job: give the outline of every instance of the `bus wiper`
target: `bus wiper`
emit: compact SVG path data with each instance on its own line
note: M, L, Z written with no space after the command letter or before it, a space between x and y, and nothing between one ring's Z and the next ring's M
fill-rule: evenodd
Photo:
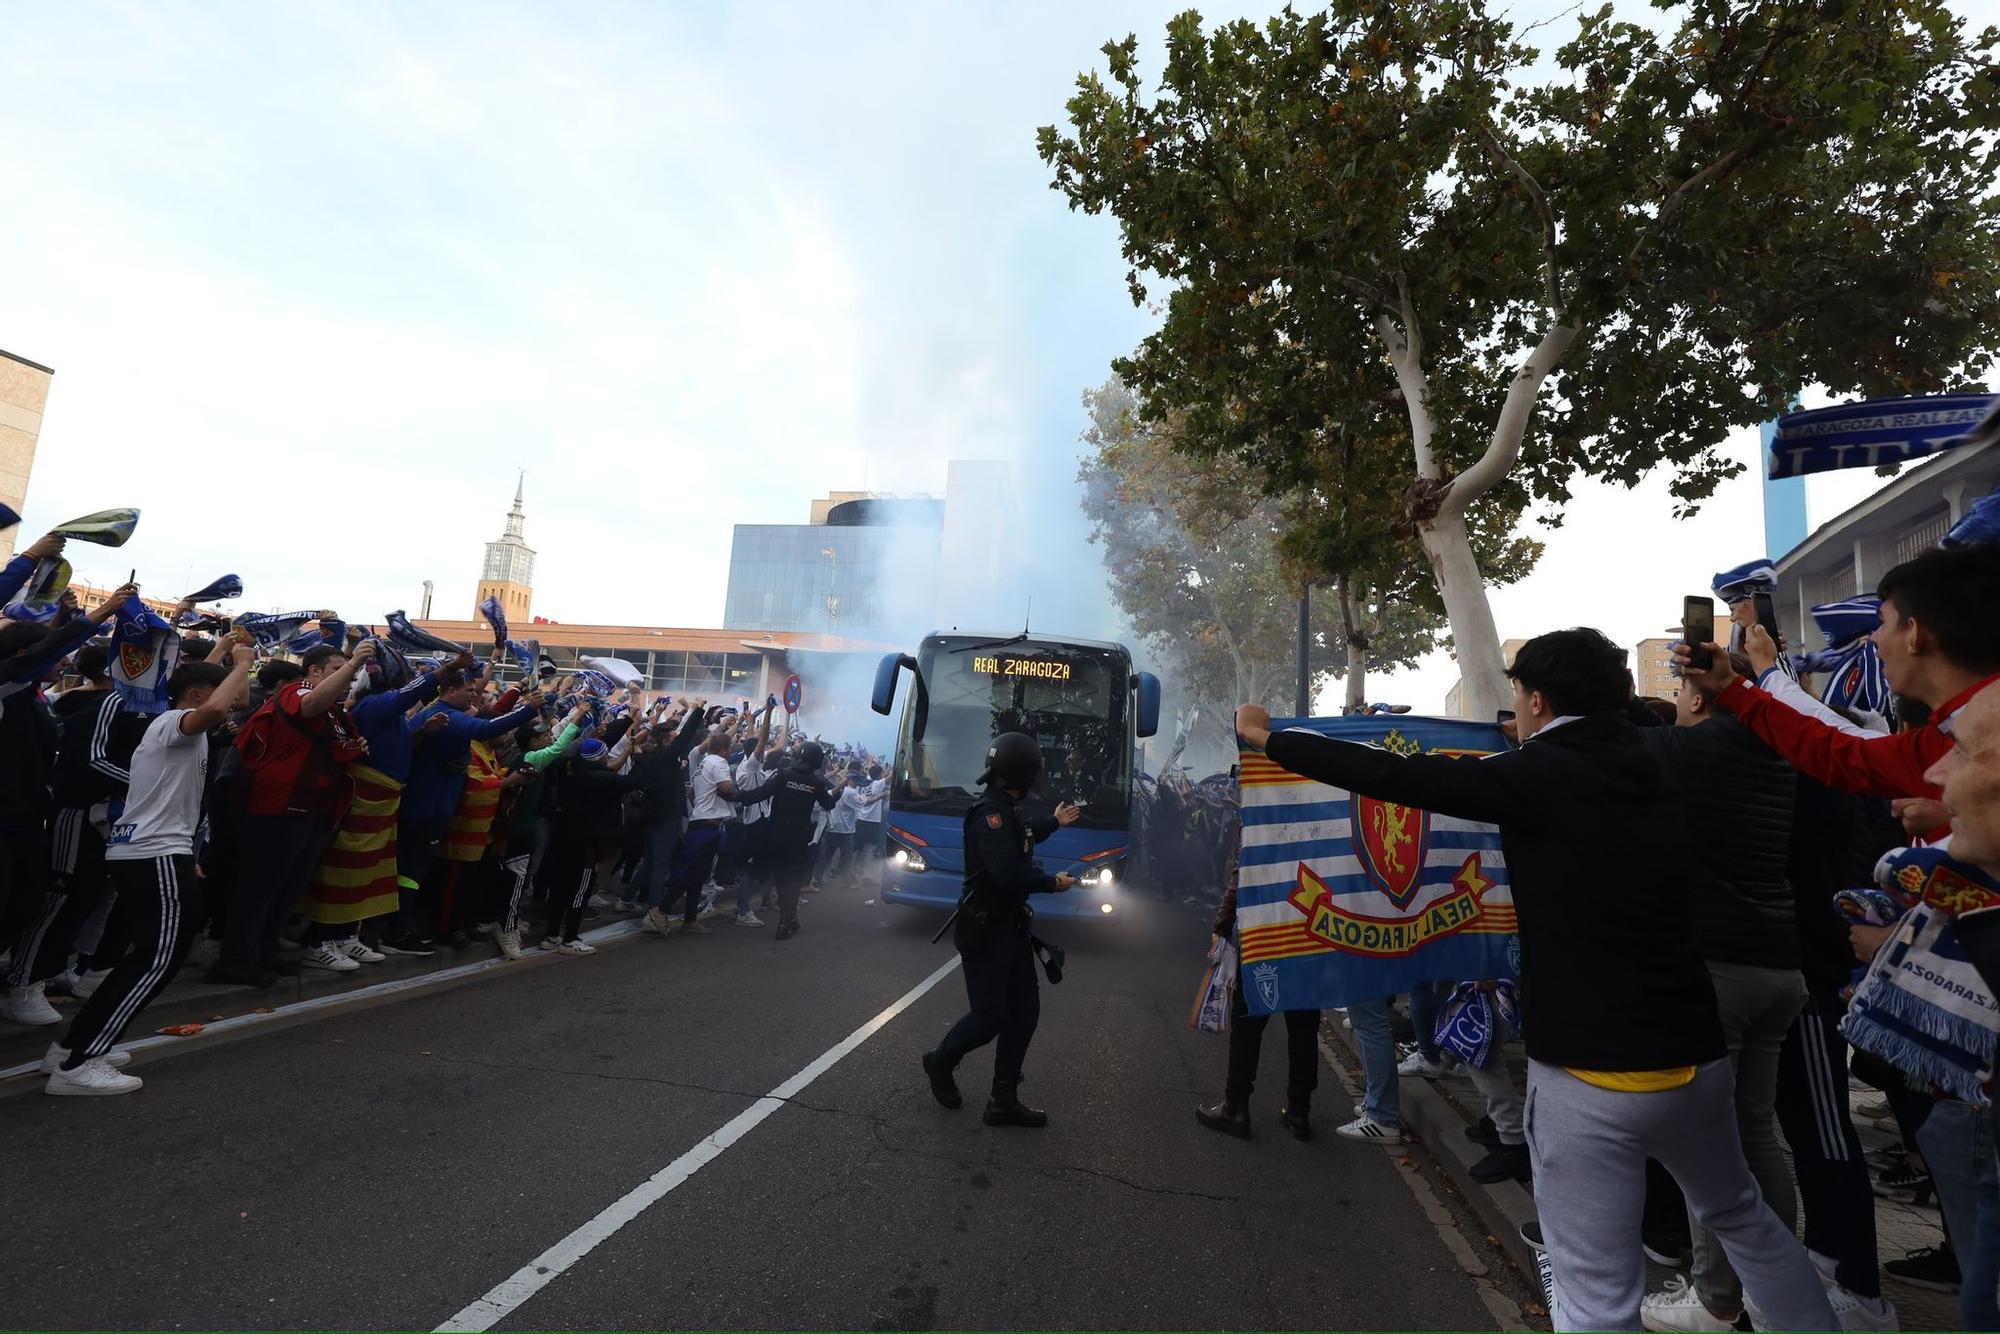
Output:
M1004 639L971 644L949 650L953 655L984 649L1009 646L1023 642L1031 636L1028 630Z

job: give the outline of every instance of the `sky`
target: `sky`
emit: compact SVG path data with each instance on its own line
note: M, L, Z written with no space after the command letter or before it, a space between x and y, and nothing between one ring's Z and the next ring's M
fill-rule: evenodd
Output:
M245 576L247 610L327 606L358 622L421 603L423 579L435 580L439 616L470 616L483 543L499 536L519 468L526 471L527 540L538 550L534 611L563 621L719 626L733 523L802 523L811 499L836 489L939 494L950 458L1010 460L1036 500L1026 532L1055 606L1102 600L1102 575L1073 502L1083 392L1150 327L1126 294L1114 222L1069 213L1032 146L1105 41L1136 31L1156 68L1162 24L1180 5L1121 3L668 5L92 4L29 7L10 16L8 76L0 85L0 348L56 369L23 525L30 534L100 507L137 506L146 516L126 549L71 547L78 580L111 585L136 566L149 595L176 596L228 571ZM1689 522L1674 522L1663 482L1629 491L1581 486L1534 576L1493 596L1503 638L1586 620L1627 644L1660 631L1712 572L1763 552L1757 485L1746 476ZM1368 694L1437 710L1457 673L1442 656ZM1851 473L1811 489L1816 524L1880 483Z

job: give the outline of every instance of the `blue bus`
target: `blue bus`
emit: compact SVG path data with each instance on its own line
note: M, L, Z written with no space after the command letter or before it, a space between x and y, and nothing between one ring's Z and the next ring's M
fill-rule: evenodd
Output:
M878 666L870 707L889 716L903 668L914 678L903 709L884 820L888 849L881 896L888 902L950 908L958 903L964 875L963 816L977 796L988 747L995 736L1017 730L1037 737L1043 753L1045 776L1023 805L1030 814L1051 813L1059 800L1080 802L1082 817L1041 844L1036 855L1045 871L1076 874L1079 885L1065 894L1037 896L1033 907L1040 916L1115 920L1121 912L1120 886L1130 847L1136 742L1157 730L1161 687L1152 673L1136 672L1123 645L1025 633L1011 636L932 634L922 641L916 655L889 653Z

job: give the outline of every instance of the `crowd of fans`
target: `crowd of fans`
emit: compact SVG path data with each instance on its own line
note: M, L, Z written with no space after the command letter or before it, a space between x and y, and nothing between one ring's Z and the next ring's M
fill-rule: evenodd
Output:
M1397 1077L1438 1077L1454 1058L1470 1067L1489 1114L1465 1133L1491 1150L1473 1175L1528 1183L1541 1217L1524 1232L1549 1261L1557 1328L1705 1329L1896 1329L1879 1266L1875 1198L1937 1196L1948 1241L1885 1265L1903 1281L1959 1292L1961 1329L2000 1330L2000 1113L1993 1101L2000 965L2000 496L1983 501L1939 546L1889 571L1873 596L1813 608L1827 648L1793 656L1767 626L1776 572L1761 560L1716 577L1715 590L1732 608L1729 641L1681 645L1676 699L1636 699L1624 652L1594 630L1562 630L1528 641L1514 659L1513 749L1479 762L1400 756L1300 729L1271 733L1263 709L1239 710L1239 733L1287 769L1361 793L1499 826L1520 921L1521 977L1424 988L1408 998L1418 1045L1398 1067L1389 999L1347 1008L1368 1076L1363 1113L1340 1134L1381 1144L1403 1142ZM1208 1127L1245 1136L1261 1023L1235 1030L1225 1100L1197 1114ZM1902 1135L1886 1159L1866 1154L1850 1113L1850 1081L1881 1091ZM1295 1031L1284 1126L1303 1137L1316 1062L1308 1023ZM1526 1043L1527 1088L1517 1086L1492 1035L1513 1028ZM1648 1294L1645 1257L1689 1271ZM1233 895L1215 929L1229 932Z
M52 1095L112 1095L139 1089L116 1043L185 965L214 982L261 987L308 969L350 974L391 957L486 948L517 960L529 947L587 956L583 922L609 910L640 914L646 931L703 936L717 916L757 929L775 907L779 940L800 931L800 897L856 882L882 853L883 766L864 750L826 743L780 723L776 705L655 697L592 666L564 673L533 644L510 640L497 605L482 607L496 633L491 658L434 638L394 612L382 632L345 624L328 612L228 617L201 609L204 598L241 596L232 576L160 613L129 583L86 616L66 590L65 540L108 540L83 521L31 544L0 573L0 1017L19 1025L61 1025L51 989L83 1002L42 1060Z

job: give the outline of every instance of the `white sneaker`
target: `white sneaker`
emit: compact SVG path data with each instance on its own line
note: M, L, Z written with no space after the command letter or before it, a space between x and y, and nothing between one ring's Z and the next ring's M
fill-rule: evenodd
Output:
M74 988L78 980L78 975L72 967L44 982L44 995L74 995Z
M610 895L603 893L593 893L587 901L587 907L602 910L613 906L614 900Z
M351 959L363 964L384 962L388 956L368 946L357 937L350 937L342 941L335 942L336 947Z
M135 1092L143 1086L141 1078L120 1073L103 1058L95 1058L85 1062L73 1070L58 1069L50 1075L44 1090L47 1094L58 1096L108 1096Z
M60 1023L62 1016L46 999L40 982L10 988L4 997L0 997L0 1015L18 1024L40 1026Z
M617 911L630 913L638 911L639 907L637 901L621 898L616 901L614 906Z
M1865 1298L1842 1285L1837 1278L1837 1259L1808 1249L1808 1254L1817 1271L1839 1325L1843 1331L1899 1331L1899 1317L1894 1305L1885 1298Z
M555 948L557 952L567 955L592 955L597 952L593 946L581 940L581 939L560 942Z
M45 1054L40 1066L40 1073L45 1075L54 1074L69 1057L70 1050L53 1041ZM132 1058L129 1052L121 1050L115 1050L98 1059L115 1069L121 1069L130 1063Z
M304 966L335 972L357 971L361 966L360 962L352 957L329 941L322 941L305 952L301 960Z
M654 907L647 912L642 920L642 929L663 935L671 934L672 924L660 908Z
M496 933L495 939L503 956L511 960L517 960L524 957L521 941L521 936L519 930L502 930Z
M1645 1329L1656 1331L1710 1331L1720 1334L1733 1328L1735 1322L1722 1320L1707 1309L1685 1277L1677 1275L1669 1279L1662 1290L1646 1295L1642 1304L1641 1319Z
M78 974L77 981L72 985L71 995L80 1000L88 999L110 974L109 968L100 970L86 970Z
M1400 1145L1406 1142L1405 1137L1400 1128L1385 1127L1363 1114L1350 1122L1336 1127L1335 1133L1346 1138L1383 1145Z
M219 940L204 936L196 941L189 954L189 963L194 966L205 969L212 966L220 957L221 948Z
M1435 1079L1442 1077L1446 1072L1446 1068L1442 1060L1433 1062L1424 1057L1421 1050L1414 1050L1396 1067L1399 1076Z
M735 924L742 927L761 927L765 925L764 921L754 913L743 913L735 915Z
M501 924L497 921L490 921L476 924L475 929L476 934L497 938L501 931Z

